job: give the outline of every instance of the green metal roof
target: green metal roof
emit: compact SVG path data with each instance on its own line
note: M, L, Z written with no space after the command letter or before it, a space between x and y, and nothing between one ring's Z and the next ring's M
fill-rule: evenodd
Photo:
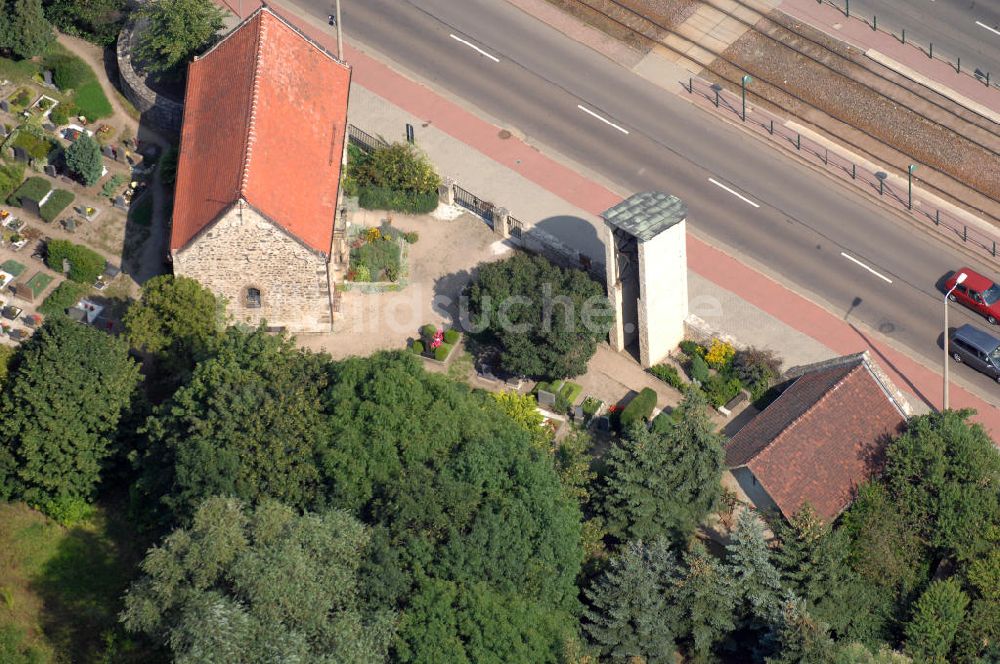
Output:
M678 197L660 192L645 192L636 194L603 212L601 216L611 224L642 241L649 241L662 232L684 220L687 215L687 207Z

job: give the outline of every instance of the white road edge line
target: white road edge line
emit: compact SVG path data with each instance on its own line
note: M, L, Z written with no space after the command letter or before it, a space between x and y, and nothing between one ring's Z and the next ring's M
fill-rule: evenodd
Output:
M849 260L890 284L893 284L892 280L885 276L881 274L869 266L860 261L844 252L842 251L840 255Z
M759 208L761 205L746 197L722 183L710 177L709 180L710 182L732 194L755 208Z
M629 134L629 131L605 118L591 110L583 106L578 104L577 108L582 111L601 121L610 126L627 135Z
M501 62L498 58L485 51L474 44L454 34L450 34L451 38L470 47L482 55L492 60L497 63Z
M976 21L976 25L983 28L988 30L998 35L1000 35L1000 31L989 26L979 21Z

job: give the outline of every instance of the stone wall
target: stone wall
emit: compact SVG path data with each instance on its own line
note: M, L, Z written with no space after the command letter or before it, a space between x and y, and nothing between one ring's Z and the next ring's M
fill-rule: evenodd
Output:
M142 121L150 124L153 128L169 135L180 135L183 112L182 103L157 93L147 86L143 77L134 69L131 59L132 49L138 34L143 27L142 22L136 23L130 22L123 27L119 34L116 51L120 88L125 96L142 114Z
M282 327L291 332L330 332L332 328L331 296L326 258L308 249L290 235L247 206L237 204L215 224L185 248L174 253L174 273L196 279L212 291L226 298L228 311L234 322L255 326L264 321L268 327ZM258 308L247 307L247 288L259 289L262 305Z

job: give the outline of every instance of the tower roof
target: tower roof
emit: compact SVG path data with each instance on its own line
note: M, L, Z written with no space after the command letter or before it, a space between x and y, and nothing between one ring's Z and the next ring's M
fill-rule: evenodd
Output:
M660 192L644 192L635 194L605 211L601 215L609 224L626 232L642 241L649 241L664 231L686 219L687 207L678 197Z

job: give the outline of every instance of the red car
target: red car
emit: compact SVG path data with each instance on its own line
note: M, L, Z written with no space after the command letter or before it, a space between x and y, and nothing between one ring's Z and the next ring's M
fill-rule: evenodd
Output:
M1000 287L989 279L966 267L963 267L955 272L945 283L945 292L952 291L949 297L952 301L956 301L976 311L985 317L990 324L996 324L1000 318ZM963 283L956 285L958 276L963 273L967 275Z

